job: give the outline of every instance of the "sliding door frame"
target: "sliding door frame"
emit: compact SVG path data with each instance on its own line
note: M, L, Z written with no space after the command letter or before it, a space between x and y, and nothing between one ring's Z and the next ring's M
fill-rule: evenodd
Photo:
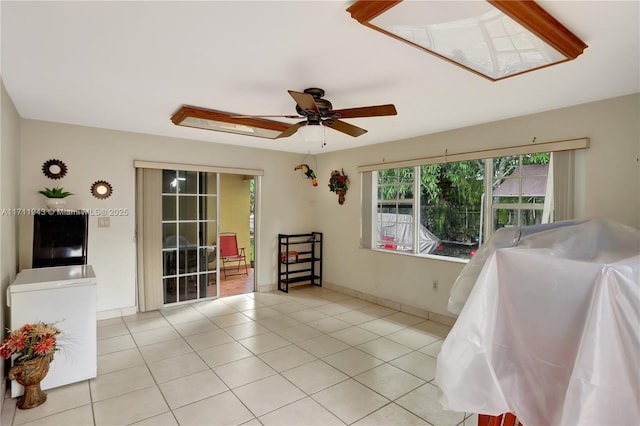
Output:
M145 224L145 218L149 212L145 213L143 209L145 195L143 179L143 173L144 169L159 170L174 170L213 173L218 173L218 180L221 174L249 175L253 177L254 183L254 289L258 287L256 281L258 274L260 262L258 254L260 245L259 231L260 227L260 194L261 178L264 174L263 170L255 169L201 165L133 160L137 178L136 187L136 237L137 259L137 300L138 310L142 312L159 309L165 304L158 303L159 299L153 286L158 285L162 286L162 279L157 280L158 261L162 264L161 256L150 263L149 259L155 255L148 252L151 248L147 240L151 238L156 239L149 230L149 224ZM218 216L217 221L218 234L220 225ZM219 209L220 201L218 197L217 204ZM161 210L159 226L161 227ZM147 287L146 282L152 283ZM157 196L162 196L160 191ZM216 277L216 285L218 281Z

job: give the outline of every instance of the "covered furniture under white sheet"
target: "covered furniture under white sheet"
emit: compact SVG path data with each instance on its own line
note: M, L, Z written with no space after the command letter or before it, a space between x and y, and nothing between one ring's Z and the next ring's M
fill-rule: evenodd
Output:
M487 259L454 326L444 343L438 358L436 380L443 393L441 401L445 409L494 415L511 412L525 425L631 425L640 422L640 231L610 221L590 220L532 234L522 237L517 246L495 250Z

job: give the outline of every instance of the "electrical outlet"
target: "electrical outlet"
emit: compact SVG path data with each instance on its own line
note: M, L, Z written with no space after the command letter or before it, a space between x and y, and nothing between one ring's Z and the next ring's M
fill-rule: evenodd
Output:
M110 218L108 217L98 217L98 227L104 228L105 227L110 227Z
M436 290L438 289L438 280L433 280L433 289Z

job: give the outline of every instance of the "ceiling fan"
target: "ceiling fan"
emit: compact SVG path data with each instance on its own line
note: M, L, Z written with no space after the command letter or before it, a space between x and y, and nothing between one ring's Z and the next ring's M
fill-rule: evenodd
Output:
M175 125L217 131L274 139L289 137L302 128L310 129L318 129L325 126L354 137L364 134L368 131L345 122L340 119L397 115L396 107L391 104L334 110L331 102L323 98L325 91L319 88L309 88L301 92L289 90L288 92L296 102L297 115L241 115L220 111L184 105L172 115L171 120ZM304 120L292 125L288 123L266 119L267 117L300 118Z
M293 125L278 135L276 138L282 138L291 136L304 126L316 126L320 125L325 126L349 135L355 137L359 136L367 132L367 130L345 122L340 119L346 118L360 118L365 117L397 115L396 107L392 104L380 105L334 110L331 102L323 98L325 91L319 88L309 88L301 92L290 90L287 91L296 102L296 110L299 115L278 115L256 116L234 116L235 118L262 117L303 118L305 119Z

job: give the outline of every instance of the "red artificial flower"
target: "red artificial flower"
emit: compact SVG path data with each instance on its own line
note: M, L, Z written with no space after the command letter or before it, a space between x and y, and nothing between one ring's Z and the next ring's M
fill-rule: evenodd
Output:
M44 355L51 352L55 348L56 340L54 336L49 336L34 346L34 352L39 355Z
M22 350L25 346L27 342L28 337L26 333L17 333L15 334L11 334L7 340L6 345L10 350L14 351L18 351Z
M4 346L0 347L0 357L7 359L12 356L13 351L12 351L7 347L3 345Z
M19 330L22 332L27 334L37 325L33 324L26 324Z

